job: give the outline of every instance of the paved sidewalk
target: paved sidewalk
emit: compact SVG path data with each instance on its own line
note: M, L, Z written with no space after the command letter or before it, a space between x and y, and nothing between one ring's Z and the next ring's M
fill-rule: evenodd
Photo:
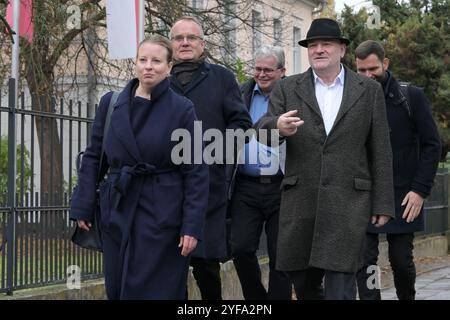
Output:
M428 258L423 258L416 260L417 277L416 280L416 300L450 300L450 255L442 257ZM382 272L382 284L383 288L381 294L383 300L397 300L397 298L392 280L392 274L389 268L385 268Z

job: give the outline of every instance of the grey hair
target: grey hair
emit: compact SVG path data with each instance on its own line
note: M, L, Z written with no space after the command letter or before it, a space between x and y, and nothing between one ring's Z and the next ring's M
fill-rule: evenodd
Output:
M277 67L280 68L284 68L285 66L285 55L284 50L280 46L264 45L257 49L257 50L254 55L254 61L256 61L256 59L264 58L273 57L277 60Z
M173 23L169 33L169 37L172 38L173 34L172 33L173 28L175 24L181 21L189 21L194 23L199 27L200 31L200 36L203 40L204 38L204 32L201 23L199 19L193 16L183 16L179 18Z

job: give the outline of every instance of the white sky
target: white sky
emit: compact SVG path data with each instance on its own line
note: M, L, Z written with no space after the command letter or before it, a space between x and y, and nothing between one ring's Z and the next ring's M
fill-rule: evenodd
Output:
M349 6L356 6L353 8L357 10L363 5L371 5L373 1L369 0L365 0L367 1L361 0L335 0L335 10L337 13L341 13L341 12L344 8L344 4L345 4Z

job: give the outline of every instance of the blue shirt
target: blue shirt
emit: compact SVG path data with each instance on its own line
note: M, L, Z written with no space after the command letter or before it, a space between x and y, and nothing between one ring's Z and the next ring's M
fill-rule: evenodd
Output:
M285 147L284 142L280 147L272 148L260 143L253 137L251 141L245 145L244 149L239 158L239 163L238 172L245 175L258 177L259 176L276 175L280 170L280 165L282 170L284 169L284 165ZM264 94L256 83L252 96L250 110L250 114L253 123L256 123L267 111L269 99L269 95L264 95Z

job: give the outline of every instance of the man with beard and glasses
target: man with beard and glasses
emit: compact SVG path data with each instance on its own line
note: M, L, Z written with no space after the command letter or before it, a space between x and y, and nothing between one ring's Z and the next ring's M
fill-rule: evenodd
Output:
M386 233L389 249L389 260L392 268L397 295L400 300L415 300L415 284L416 272L413 257L413 246L414 232L424 230L424 222L423 207L424 199L430 194L441 153L440 137L427 100L422 90L412 85L405 85L403 90L400 84L388 69L389 61L381 44L375 41L368 40L361 43L355 50L357 70L359 74L364 75L377 81L382 85L385 99L390 132L390 138L393 156L393 176L395 196L395 211L396 217L381 228L375 228L369 224L366 236L366 248L364 254L364 266L357 274L359 296L361 300L370 300L381 299L380 290L377 286L371 285L369 277L374 273L367 267L377 265L378 256L379 233Z

